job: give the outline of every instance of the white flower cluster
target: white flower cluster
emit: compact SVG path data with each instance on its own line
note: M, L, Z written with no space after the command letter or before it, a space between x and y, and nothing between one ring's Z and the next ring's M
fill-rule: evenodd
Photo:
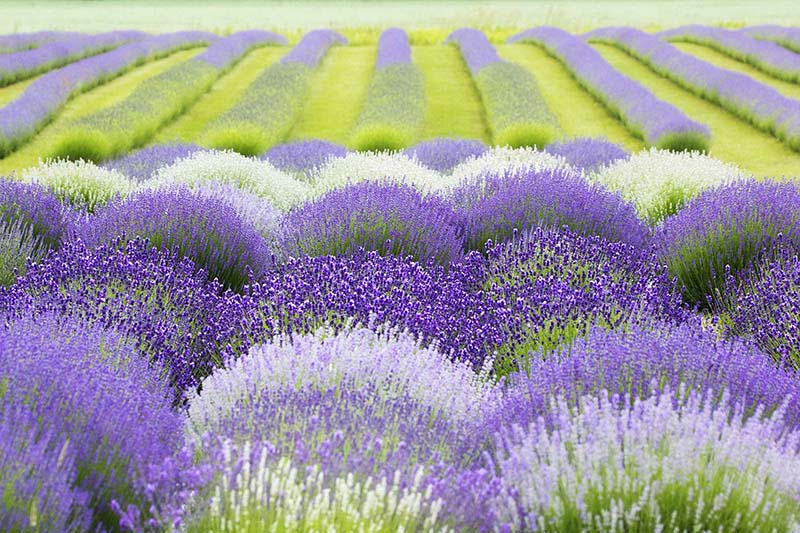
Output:
M356 388L369 384L386 397L410 397L443 413L450 419L465 423L475 423L487 412L498 407L502 399L500 386L488 379L488 364L485 372L477 374L466 363L452 362L433 348L421 348L414 336L406 332L377 333L365 328L346 330L335 336L324 328L311 335L295 335L291 341L280 338L271 343L251 348L248 354L232 362L228 368L217 370L204 381L202 394L190 398L188 432L199 436L222 417L227 416L249 402L254 402L271 391L309 386L322 390L332 389L344 380Z
M674 152L652 148L648 151L642 151L633 155L628 160L620 160L589 175L589 179L621 194L625 199L634 203L640 216L654 224L678 210L688 200L703 190L747 178L752 176L733 163L724 162L699 152Z
M22 174L22 180L31 183L36 183L51 190L60 201L90 210L103 205L116 196L125 196L134 190L135 186L133 182L123 174L113 170L108 170L86 161L51 160L25 170Z
M454 168L451 173L451 184L456 185L489 174L508 173L526 170L563 169L576 171L569 165L563 157L527 147L523 148L494 147L477 157L471 157Z
M432 498L430 486L422 489L422 469L410 484L404 487L398 474L391 480L358 480L351 474L328 481L318 466L299 470L288 457L272 458L267 446L251 454L251 444L246 442L241 453L234 453L230 445L223 449L225 460L221 475L211 489L210 503L197 501L190 505L186 525L188 531L218 532L263 531L347 531L370 532L418 531L449 531L437 523L442 501Z

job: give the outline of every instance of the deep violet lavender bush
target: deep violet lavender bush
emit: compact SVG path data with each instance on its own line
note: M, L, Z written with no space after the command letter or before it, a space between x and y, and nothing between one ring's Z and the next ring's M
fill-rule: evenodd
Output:
M750 338L774 359L800 371L800 263L797 247L778 251L776 255L757 262L741 276L728 275L722 292L722 297L717 308L721 315L726 334Z
M449 204L434 196L424 198L412 187L407 185L364 182L328 192L320 198L288 212L283 221L282 236L286 253L293 256L346 255L360 250L376 251L381 255L410 256L421 263L433 262L444 266L461 259L462 244L454 226L455 214Z
M566 230L536 228L522 238L490 248L485 261L472 261L468 267L474 270L470 280L485 290L487 298L506 312L495 311L498 316L503 316L504 342L496 348L495 370L500 376L519 371L531 372L532 360L587 335L593 324L609 330L648 326L654 319L677 325L686 320L690 313L683 308L678 294L664 267L659 265L650 249L642 250L621 242L613 243L596 236L582 236Z
M163 460L180 442L181 417L171 408L171 395L163 372L141 355L125 337L96 325L88 326L79 318L67 319L51 313L34 318L20 318L0 331L0 373L3 377L0 398L4 412L7 406L25 405L35 412L37 429L65 439L72 450L75 467L74 487L88 494L87 506L92 512L92 529L99 527L113 529L118 520L109 505L111 498L143 501L143 495L137 493L134 480L145 472L146 465Z
M87 495L74 486L76 474L74 446L68 437L56 433L51 429L41 429L36 410L19 402L6 401L0 409L0 527L5 531L26 531L36 529L51 531L79 532L87 530L91 522Z
M580 234L600 236L610 241L622 241L641 248L649 241L649 231L637 215L633 206L616 193L608 191L601 186L590 184L579 175L566 169L540 169L528 168L514 172L490 172L465 181L448 194L459 215L458 227L465 241L466 249L484 251L487 241L500 242L508 240L518 233L524 233L536 227L557 228L567 227Z
M474 139L460 139L436 138L420 142L402 152L427 167L442 173L450 172L456 166L469 158L482 156L488 150L482 141Z
M338 330L351 324L361 324L373 329L387 326L407 329L426 346L435 342L441 352L454 360L466 361L476 369L482 368L485 360L505 339L503 324L509 320L505 306L487 298L478 286L481 280L474 280L479 269L456 264L447 271L441 266L426 267L410 259L391 256L383 257L374 252L358 252L348 256L326 256L291 259L268 272L260 281L248 289L253 308L247 312L245 330L249 335L240 350L245 351L250 346L263 343L279 334L311 333L324 324ZM471 260L483 261L476 253Z
M278 169L308 178L310 174L321 167L331 158L344 158L348 152L346 147L329 141L318 139L309 139L276 145L269 149L261 158L268 161Z
M168 369L177 400L181 399L183 390L194 386L235 351L241 331L239 326L245 307L240 297L224 292L218 283L208 281L206 275L198 272L190 259L180 260L174 253L160 252L140 238L125 242L117 241L91 250L80 241L66 243L41 263L30 267L12 287L0 288L0 308L6 321L20 316L56 313L101 326L111 325L132 340L144 357Z
M268 268L271 261L271 253L264 238L225 201L214 197L197 195L184 186L168 190L142 191L123 201L112 202L87 219L78 230L78 235L90 248L115 241L119 246L136 237L147 238L150 245L160 250L173 251L180 257L187 257L211 279L217 279L223 287L238 291L247 283L258 277Z
M675 215L664 220L656 232L655 239L660 261L668 266L670 274L678 278L685 300L692 305L711 306L719 297L728 274L737 276L746 271L759 256L772 253L778 247L787 247L796 251L800 245L800 189L791 182L781 183L770 181L740 181L700 193Z
M609 331L596 327L592 328L587 337L549 355L531 356L530 373L518 373L508 376L508 389L500 415L504 422L496 425L517 424L524 427L542 417L549 424L555 424L557 420L549 410L551 398L559 396L576 406L582 395L604 393L641 399L668 389L677 392L682 388L704 394L714 394L712 400L718 402L725 391L742 406L745 414L753 414L759 409L770 415L785 402L782 422L787 430L800 430L800 382L796 373L779 368L760 350L739 339L721 340L715 331L703 328L697 319L679 325L655 322L647 327L635 327L627 331Z
M177 143L159 144L140 149L115 159L104 162L101 167L118 172L137 182L143 182L153 177L160 168L169 166L181 159L185 158L198 151L203 149L195 144Z
M770 41L777 43L790 50L800 53L800 29L793 27L788 27L776 25L757 25L743 28L739 31L756 39Z
M603 138L576 138L570 140L554 142L545 147L543 151L562 157L574 168L588 173L609 165L618 161L627 159L630 155L624 148Z
M706 395L693 391L677 405L672 400L674 394L667 388L664 393L633 401L615 396L582 397L577 409L573 401L554 399L550 408L559 425L550 431L542 419L526 427L514 426L497 439L496 467L504 489L493 503L499 519L512 523L512 530L665 531L697 529L708 531L792 531L800 527L800 476L800 431L787 432L782 424L781 409L768 418L742 416L733 398L725 394L718 407Z

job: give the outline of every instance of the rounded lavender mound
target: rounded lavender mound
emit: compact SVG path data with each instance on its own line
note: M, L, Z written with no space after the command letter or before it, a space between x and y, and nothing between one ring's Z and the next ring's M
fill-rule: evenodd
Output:
M101 166L110 170L115 170L137 182L146 181L156 174L160 168L170 166L178 160L185 158L194 153L204 149L195 144L179 143L170 144L159 144L146 147L132 152L124 156L104 162Z
M418 262L446 265L460 260L462 245L453 222L455 215L447 203L436 197L423 197L412 185L364 182L328 192L320 198L289 212L285 217L283 227L284 249L287 254L295 256L348 255L360 250L377 251L380 255L409 256Z
M308 173L322 166L331 158L338 158L345 157L348 152L347 148L339 144L319 139L308 139L277 145L269 149L261 158L268 161L277 168L284 171L294 173Z
M796 250L800 247L800 189L792 182L781 183L768 181L740 181L700 193L675 215L667 218L659 228L655 238L660 260L668 265L671 276L678 277L686 302L703 306L711 306L724 288L725 280L729 274L737 276L746 271L757 257L772 253L776 248L787 247Z
M489 248L486 261L470 263L476 270L473 279L479 279L488 299L504 309L506 337L494 364L500 374L529 369L535 357L531 353L548 352L585 335L593 323L612 329L638 324L645 325L656 319L678 324L689 317L664 267L658 265L650 251L642 250L621 242L613 243L596 236L582 236L569 231L537 228L521 239Z
M404 154L415 159L427 167L442 173L450 172L454 167L468 159L479 157L487 151L486 145L478 139L462 139L436 138L421 142L403 151Z
M633 206L618 195L596 185L592 185L571 171L563 169L537 169L531 168L504 174L484 174L462 184L451 192L452 202L460 212L459 230L463 233L467 249L483 251L489 239L495 243L511 239L516 232L523 233L534 228L561 228L566 226L577 233L600 236L611 241L621 241L640 247L649 241L648 229L638 217Z
M578 138L569 140L552 143L546 146L543 151L563 157L572 167L586 172L590 172L622 159L626 159L631 155L619 145L602 138Z
M198 194L184 187L140 192L125 200L115 201L88 218L77 234L92 248L121 238L120 243L140 236L147 239L152 247L167 251L176 251L178 256L190 258L197 267L203 269L210 279L217 279L225 287L239 292L244 285L267 270L272 260L272 254L266 242L254 227L239 215L234 208L222 199Z
M146 240L135 239L128 241L117 240L94 249L87 248L81 241L67 243L41 263L33 266L12 287L0 288L0 309L9 318L31 314L35 316L50 312L80 318L89 323L114 327L136 342L137 347L145 356L169 369L172 384L180 391L196 385L200 379L227 358L226 353L232 350L231 344L243 306L240 298L230 293L223 293L221 286L197 271L195 265L188 259L181 260L173 253L157 251Z

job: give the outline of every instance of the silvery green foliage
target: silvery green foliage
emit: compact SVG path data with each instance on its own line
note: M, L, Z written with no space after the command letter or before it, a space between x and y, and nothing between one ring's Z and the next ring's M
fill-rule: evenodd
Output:
M718 409L709 397L691 392L686 400L675 400L675 394L668 391L630 404L618 398L584 396L579 402L580 411L576 411L574 401L553 400L551 408L557 426L549 431L541 420L524 428L517 426L498 440L498 467L504 488L493 504L501 520L513 523L513 530L664 531L797 531L800 526L797 499L800 492L799 432L784 431L781 408L766 420L759 416L743 417L740 410L729 420L731 400L725 393Z
M90 162L83 161L51 160L22 171L22 181L30 183L36 183L52 191L59 200L74 207L92 212L96 207L104 205L110 200L118 196L126 196L134 189L134 185L129 178L118 172L100 167Z
M397 474L393 479L359 478L350 474L327 478L319 465L305 467L295 464L288 456L276 457L267 443L259 448L248 442L239 450L227 443L222 449L222 464L213 486L208 488L212 495L209 501L202 498L189 504L184 530L191 532L220 532L261 531L265 523L279 531L344 531L379 532L402 531L447 531L438 520L443 501L433 494L430 485L424 486L422 468L410 483Z
M488 174L498 174L523 170L566 169L571 170L572 168L563 157L555 155L529 147L518 148L500 147L494 147L477 157L472 157L455 167L451 173L450 183L454 185Z
M650 150L638 152L626 160L621 160L604 167L589 175L589 179L621 194L625 199L634 203L638 212L641 217L654 223L675 212L687 201L703 190L751 177L751 175L733 163L725 162L696 151L688 152L676 152L651 148Z
M220 416L229 416L235 406L255 402L272 391L302 389L310 386L322 390L332 389L342 382L349 383L349 387L361 388L369 384L388 397L410 397L460 423L477 423L482 415L497 407L502 398L500 387L487 377L492 361L485 362L483 372L477 373L466 362L452 362L433 347L423 348L412 334L405 332L376 333L368 329L345 330L337 335L323 327L314 334L279 338L273 342L251 348L248 354L232 362L227 368L217 370L204 381L202 393L194 395L189 402L187 434L198 436L217 424Z
M387 181L391 183L403 183L415 186L420 193L425 194L441 189L447 182L439 173L424 166L415 160L401 153L373 152L353 152L341 158L330 159L312 175L313 195L317 197L331 190L341 188L349 184L367 181Z
M204 151L197 152L166 167L159 169L154 178L145 183L146 188L161 188L176 184L185 184L191 188L211 182L222 184L228 184L269 200L276 209L285 210L305 200L310 194L310 186L279 170L268 162L244 156L232 151Z

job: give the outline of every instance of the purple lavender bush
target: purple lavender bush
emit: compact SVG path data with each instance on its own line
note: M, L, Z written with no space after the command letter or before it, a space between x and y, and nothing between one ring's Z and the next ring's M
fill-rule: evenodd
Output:
M308 33L276 64L269 67L245 90L236 103L207 127L201 144L220 149L232 149L244 155L255 156L262 154L270 147L283 142L301 109L312 73L330 48L337 43L346 44L346 38L332 30L315 30Z
M87 326L80 318L66 319L52 313L34 318L20 318L0 331L0 371L6 384L0 392L3 410L24 404L35 412L34 431L49 432L68 443L64 451L73 455L75 467L73 486L88 495L87 507L92 514L92 528L114 529L118 520L109 505L112 498L143 502L143 495L137 493L134 481L150 463L158 462L170 454L180 441L181 417L171 409L171 396L163 373L136 350L133 343L116 333L97 326ZM42 509L43 513L57 511L62 502L54 501L51 509Z
M211 279L216 279L223 287L238 291L247 283L259 277L270 265L271 253L262 236L226 202L217 198L200 196L183 186L171 189L139 192L127 199L116 201L100 209L77 230L78 235L90 248L115 242L119 245L136 238L146 238L151 246L157 249L176 253L178 257L187 257Z
M740 31L756 39L775 42L792 51L800 53L800 29L793 27L787 27L776 25L757 25L742 28Z
M179 159L183 159L198 151L203 150L200 146L193 144L179 143L153 145L132 152L115 159L104 162L101 167L119 172L135 182L143 182L154 176L160 168L170 166Z
M740 276L728 275L717 310L721 313L726 334L750 338L774 359L800 371L800 318L798 314L800 294L800 264L797 247L780 250L773 258L755 262L753 267Z
M601 186L588 183L581 177L565 169L530 169L514 172L484 174L464 182L450 193L450 199L459 213L459 229L464 238L467 250L483 251L488 241L496 243L508 240L518 233L524 233L533 228L558 228L567 227L580 234L600 236L610 241L622 241L638 247L644 246L649 240L649 231L638 217L632 204L625 201L618 194L608 191Z
M721 292L728 276L737 276L745 272L757 258L784 246L797 250L800 245L800 191L794 183L740 181L702 192L674 215L666 218L656 231L654 241L658 249L659 260L668 266L670 274L678 279L685 300L690 304L708 307L721 298Z
M39 31L35 32L13 33L4 35L0 35L0 52L6 53L36 48L50 42L72 39L85 36L77 32L55 31Z
M446 42L456 44L471 72L486 111L488 125L491 131L494 144L508 147L535 146L541 147L552 141L556 137L558 129L557 120L548 108L540 92L536 81L532 75L519 65L503 61L481 31L469 28L462 28L451 33Z
M411 50L407 34L403 29L391 28L384 31L379 38L377 56L374 72L358 118L351 136L350 144L359 151L397 150L409 145L418 137L422 127L425 103L424 75L420 68L411 62Z
M748 63L761 70L781 79L791 82L800 82L800 56L773 42L755 39L740 31L735 31L722 28L698 25L688 25L661 32L659 36L663 39L674 42L689 42L701 44L712 48L741 61Z
M310 174L321 167L331 158L341 158L346 156L348 152L346 147L329 141L318 139L309 139L276 145L269 149L261 158L268 161L278 169L308 178Z
M376 251L381 255L392 255L411 258L422 263L432 262L446 266L462 257L462 244L454 224L455 214L449 204L436 197L423 197L410 185L363 182L330 191L321 197L287 213L283 221L282 235L284 252L292 256L348 255L363 250Z
M586 34L586 38L593 41L606 42L622 49L645 62L654 70L692 92L719 105L761 129L773 135L795 150L800 150L800 101L783 96L780 92L745 75L720 68L683 52L654 36L633 28L621 27L617 28L600 28Z
M544 151L562 157L574 168L587 173L592 172L618 161L626 159L631 155L624 148L603 138L576 138L570 140L554 142L545 147Z
M186 31L159 35L121 46L111 51L82 60L48 73L33 81L20 96L0 109L0 156L4 156L16 149L48 123L59 109L72 97L122 73L145 61L166 55L180 49L211 42L218 38L213 34L199 31Z
M100 326L112 326L132 340L145 358L168 369L179 401L184 390L194 386L216 366L228 359L239 343L236 339L242 336L240 325L246 306L239 297L222 291L222 287L202 273L197 273L195 265L187 259L181 261L174 253L160 252L140 238L125 242L117 241L90 250L82 241L68 242L39 264L33 265L12 286L0 289L0 309L6 322L27 315L37 316L55 313Z
M609 330L639 326L646 327L655 319L677 325L689 317L672 282L649 249L643 250L622 242L611 243L599 236L584 236L565 230L536 228L521 239L489 248L487 260L470 265L474 270L473 283L477 282L493 305L503 308L505 339L496 349L495 372L501 376L518 371L529 371L539 353L549 353L586 335L594 324Z
M457 165L470 158L476 158L484 154L488 148L480 140L472 139L458 139L436 138L420 142L402 152L410 157L414 158L419 162L429 168L442 173L450 172Z
M665 149L684 150L705 150L708 146L710 133L707 127L692 120L674 106L657 98L646 88L637 82L621 74L603 59L601 55L578 37L574 36L559 28L544 26L530 29L510 37L508 42L530 42L542 47L561 61L583 87L595 96L614 114L619 116L632 132L650 145Z

